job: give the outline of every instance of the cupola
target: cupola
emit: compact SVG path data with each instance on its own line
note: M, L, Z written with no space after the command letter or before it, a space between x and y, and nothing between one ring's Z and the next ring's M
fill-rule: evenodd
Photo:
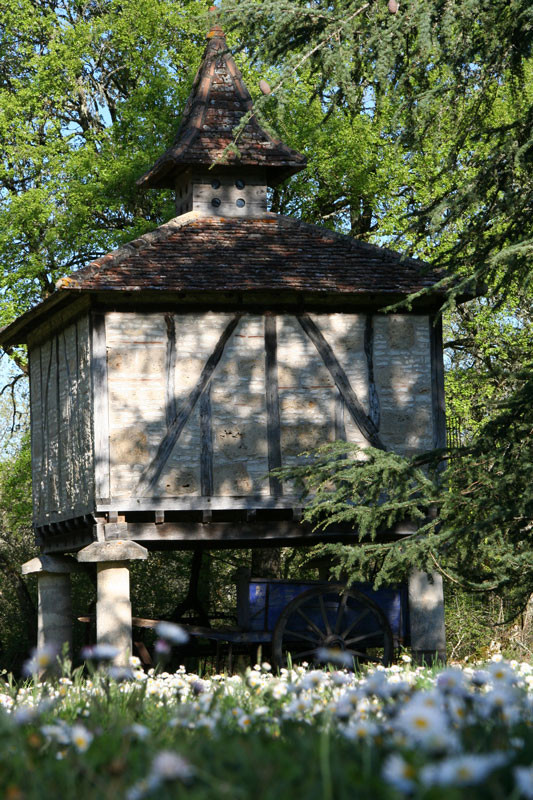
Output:
M141 188L174 188L176 193L176 210L178 215L193 211L203 216L236 217L261 217L267 210L267 187L275 185L306 167L305 157L274 138L261 126L254 113L252 99L229 49L222 28L216 23L207 35L208 42L173 144L137 182Z

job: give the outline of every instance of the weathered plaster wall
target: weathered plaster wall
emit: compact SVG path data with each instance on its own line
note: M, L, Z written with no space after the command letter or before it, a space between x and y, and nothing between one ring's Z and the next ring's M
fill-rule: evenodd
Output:
M234 315L209 313L184 315L121 313L117 312L106 315L108 363L111 484L112 498L135 496L137 484L147 463L153 458L172 418L183 405L199 381L202 371L222 332ZM173 496L199 495L201 490L200 458L201 448L200 436L199 403L196 403L158 482L158 494ZM215 398L217 385L213 384L212 391Z
M235 319L235 313L144 314L111 312L106 315L109 398L111 498L139 497L138 486L149 464L158 459L158 449L178 416L185 420L154 485L144 496L266 495L272 490L266 475L276 453L272 445L272 430L267 434L267 386L265 364L265 316L244 314L225 342L202 394L190 401L209 369L210 360ZM317 326L347 378L364 411L373 421L385 446L406 454L432 446L433 436L429 317L412 315L312 314L310 320ZM279 412L279 436L282 464L293 463L300 452L340 437L364 446L368 442L349 412L321 355L294 315L278 315L274 324L277 385L274 392ZM272 390L269 413L272 418Z
M431 376L430 321L426 315L383 315L374 317L374 366L377 392L380 402L381 412L380 435L387 448L406 455L429 449L433 447L432 391Z
M43 342L36 337L29 345L32 445L32 466L34 521L38 526L67 518L82 515L92 510L94 497L90 359L90 333L88 316L83 316Z
M248 315L242 318L232 337L226 346L219 365L214 374L211 392L212 404L214 495L228 495L268 494L268 480L264 480L268 470L266 427L266 403L264 325L263 317L258 315Z

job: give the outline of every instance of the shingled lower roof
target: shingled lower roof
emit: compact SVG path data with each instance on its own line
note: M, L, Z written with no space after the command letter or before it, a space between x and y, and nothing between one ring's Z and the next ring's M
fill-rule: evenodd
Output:
M442 277L421 261L403 257L398 253L286 217L270 214L257 218L226 218L204 217L192 212L176 218L156 230L101 258L58 282L58 288L92 291L134 291L153 290L194 293L283 291L311 294L357 295L374 294L407 295L432 286Z

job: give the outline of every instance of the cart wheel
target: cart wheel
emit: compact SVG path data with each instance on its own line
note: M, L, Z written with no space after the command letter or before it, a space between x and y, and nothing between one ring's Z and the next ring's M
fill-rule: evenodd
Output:
M285 653L289 652L293 662L317 660L316 651L320 648L342 651L352 657L356 667L368 663L380 663L386 666L391 663L393 655L393 637L387 618L378 605L364 594L355 589L347 589L343 584L330 584L310 589L294 598L281 613L273 633L272 646L272 656L275 666L282 667L285 663Z

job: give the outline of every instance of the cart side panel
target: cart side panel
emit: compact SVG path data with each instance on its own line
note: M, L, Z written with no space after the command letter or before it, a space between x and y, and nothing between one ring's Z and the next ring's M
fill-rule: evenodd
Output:
M316 581L293 581L254 579L249 583L249 625L251 631L267 630L272 632L285 607L296 597L321 583ZM408 627L406 590L403 586L399 588L387 587L376 590L366 584L354 584L352 588L359 591L377 604L385 614L389 622L396 644L405 642L408 636ZM333 594L326 601L326 612L331 623L334 627L338 603ZM319 620L322 612L317 599L316 606L311 609L309 617L313 620ZM372 619L363 620L357 629L363 632L369 633L372 628ZM304 630L306 623L302 618L297 624ZM353 612L354 621L359 612L354 605Z

